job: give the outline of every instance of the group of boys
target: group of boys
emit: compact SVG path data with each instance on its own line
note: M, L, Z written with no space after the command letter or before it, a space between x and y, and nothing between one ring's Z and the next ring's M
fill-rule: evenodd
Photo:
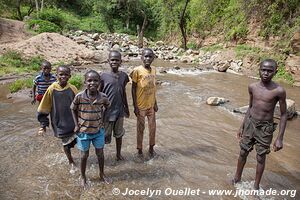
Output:
M116 160L123 160L121 153L122 141L125 131L123 127L124 117L130 117L126 93L126 86L129 81L129 76L124 72L118 70L122 63L121 52L113 50L109 53L108 62L112 71L99 74L92 69L85 74L85 90L78 93L76 87L67 82L72 75L70 68L66 66L59 66L56 73L57 83L51 72L51 64L46 61L42 63L42 74L35 79L33 91L34 97L33 104L37 100L41 102L38 108L38 120L40 124L39 134L44 134L49 123L48 117L50 113L51 123L55 136L62 139L65 153L73 169L75 165L71 153L71 149L76 144L81 153L81 161L80 165L82 185L85 187L87 183L85 172L87 159L89 155L90 143L93 143L99 163L100 180L107 182L104 172L104 161L103 146L111 142L112 133L116 140ZM286 91L272 80L277 71L277 63L271 59L267 59L260 63L259 73L261 80L256 83L250 84L248 88L250 98L249 107L237 135L241 148L233 184L241 181L242 172L248 155L255 144L257 155L257 164L254 188L258 189L265 165L266 156L270 151L270 146L276 126L273 120L273 116L276 103L279 102L281 114L278 135L273 146L274 152L283 148L283 137L287 121L286 106ZM145 117L148 117L149 135L149 154L152 158L155 154L154 148L155 142L156 123L155 114L158 110L156 99L156 87L155 83L156 69L151 65L155 56L153 50L145 47L142 54L143 65L136 67L130 75L132 82L132 95L134 110L137 120L137 148L139 157L143 157L143 135L145 127ZM35 95L36 86L39 94Z
M126 86L129 81L129 77L125 72L119 71L122 61L121 52L114 50L109 52L108 61L111 68L110 72L99 73L93 70L89 70L84 76L85 89L79 93L75 86L71 85L68 81L71 76L71 69L67 66L58 66L56 74L57 81L54 82L48 78L51 74L51 64L47 62L46 68L42 62L42 73L35 79L34 83L33 94L35 94L36 87L39 89L40 82L36 81L39 77L43 77L49 85L42 98L38 100L38 96L34 96L33 104L36 100L40 101L37 117L40 124L39 134L44 134L49 123L48 115L50 114L54 135L62 140L65 153L73 170L75 166L71 153L71 149L76 144L81 153L81 161L80 165L81 177L81 184L86 188L87 182L85 173L87 160L89 153L90 143L93 143L98 160L101 181L108 182L108 180L104 174L104 157L103 150L104 144L110 144L112 133L116 140L116 161L124 160L121 154L122 141L125 131L123 126L124 118L130 116L128 105L126 91ZM154 54L152 49L147 48L142 51L142 57L143 65L135 68L131 74L132 82L132 93L134 108L134 112L137 117L137 147L139 156L143 156L142 146L143 140L143 134L145 127L145 117L148 117L150 141L149 152L150 157L154 157L155 133L156 129L155 118L155 112L157 111L155 77L156 72L155 67L151 66L154 59Z

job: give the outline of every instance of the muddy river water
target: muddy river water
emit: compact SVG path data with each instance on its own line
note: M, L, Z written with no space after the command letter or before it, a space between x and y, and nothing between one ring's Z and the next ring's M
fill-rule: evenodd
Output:
M105 173L113 180L109 185L98 182L98 170L97 159L91 148L87 166L87 175L90 187L86 190L82 190L79 183L79 170L71 174L59 140L52 136L52 131L48 130L44 137L36 136L38 124L35 117L36 106L32 106L29 99L15 102L6 98L8 91L7 86L0 86L0 199L147 199L151 198L156 199L300 199L300 163L299 159L300 147L300 117L288 121L284 142L284 149L276 153L272 152L267 158L267 163L261 183L262 189L265 193L255 197L240 193L236 196L235 191L244 191L251 189L255 175L256 160L255 151L250 154L247 161L241 183L234 186L228 184L235 172L239 149L238 143L235 137L242 120L242 115L231 112L232 108L242 106L248 103L247 85L255 80L240 75L225 73L192 71L184 69L162 74L157 77L165 83L158 88L157 97L159 109L157 116L157 140L156 150L158 155L150 160L146 154L144 161L136 157L136 119L132 111L132 102L130 90L131 85L128 84L127 93L131 109L131 117L125 120L126 135L124 136L122 153L126 160L121 162L115 162L115 141L105 147ZM225 106L213 107L206 105L206 99L210 96L224 97L230 100ZM285 85L287 92L287 97L294 100L299 111L300 105L300 89ZM80 161L78 149L74 149L73 154L78 165ZM144 147L148 145L148 133L146 130L144 138ZM227 191L227 194L212 195L214 192ZM267 191L277 192L271 196ZM278 135L278 129L274 134Z

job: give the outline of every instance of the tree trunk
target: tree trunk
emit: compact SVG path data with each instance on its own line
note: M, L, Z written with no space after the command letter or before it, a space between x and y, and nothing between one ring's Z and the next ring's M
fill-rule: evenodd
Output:
M179 24L182 36L182 46L186 51L187 47L187 40L186 31L185 24L185 20L184 18L186 9L189 2L189 0L186 0L185 5L180 16L180 24Z
M44 5L44 0L42 0L41 3L40 11L42 12Z
M35 0L36 9L37 15L38 18L39 16L39 7L38 0Z
M144 33L147 23L147 16L144 11L141 11L144 17L143 23L141 28L140 31L138 29L138 46L139 48L143 48L143 39Z

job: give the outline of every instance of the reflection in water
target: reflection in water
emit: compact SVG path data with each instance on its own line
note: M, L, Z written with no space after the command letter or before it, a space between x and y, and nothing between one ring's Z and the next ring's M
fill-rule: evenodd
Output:
M200 189L200 194L196 196L167 196L163 194L154 196L155 199L180 199L184 198L199 199L233 199L233 196L209 196L207 193L209 189L224 189L249 188L250 183L254 180L256 163L255 152L251 153L246 164L241 184L234 187L228 183L233 176L235 171L239 148L235 135L243 116L229 112L232 108L246 105L248 101L247 85L253 81L242 76L225 73L207 72L187 75L169 74L160 74L158 78L169 83L158 87L158 99L159 111L157 117L157 144L156 149L158 156L150 160L147 154L143 161L136 157L136 141L135 134L136 120L132 110L130 118L125 121L126 134L123 143L123 155L127 161L115 162L115 144L107 145L105 149L105 173L112 178L113 184L107 185L98 182L98 169L97 160L92 148L87 166L87 175L90 186L88 190L81 191L79 181L80 171L70 174L67 162L59 140L53 138L51 130L43 138L35 135L38 124L35 118L36 106L31 106L29 100L19 103L4 102L0 103L0 136L1 144L0 151L1 163L0 170L1 176L0 199L124 199L122 195L116 196L112 194L112 188L118 188L121 192L125 192L127 188L133 190L163 190L170 188L175 190L188 188L195 189ZM268 157L265 172L262 179L261 185L264 190L271 188L278 190L289 189L300 189L299 138L300 127L299 118L288 122L284 143L284 149L277 153L272 152ZM211 107L206 105L205 101L210 96L219 96L231 100L223 107ZM299 103L300 99L300 93L298 88L286 86L287 96ZM288 196L262 196L261 199L293 199ZM78 149L74 149L75 163L80 163ZM124 196L128 199L138 199L147 198L147 196ZM130 87L128 84L128 95L131 106ZM147 130L144 145L148 143ZM239 196L244 199L252 199L246 196Z

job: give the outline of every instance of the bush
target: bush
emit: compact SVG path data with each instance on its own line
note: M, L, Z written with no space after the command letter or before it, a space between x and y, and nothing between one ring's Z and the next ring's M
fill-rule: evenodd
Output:
M275 76L275 79L280 80L282 79L286 81L290 84L293 84L295 80L294 79L292 75L286 71L283 65L279 65L278 70Z
M1 56L0 57L0 65L2 66L0 69L0 75L2 75L14 73L18 73L18 74L22 73L31 72L35 72L39 70L40 69L40 65L43 59L43 58L38 56L25 58L20 52L14 51L7 51Z
M34 30L34 31L39 33L48 32L60 32L61 30L61 28L55 24L51 22L43 20L38 20L34 19L32 20L28 20L27 22L30 29Z
M31 88L33 85L33 78L30 78L26 79L21 79L17 80L9 85L9 89L11 93L14 93L20 90L27 88Z
M49 8L47 9L43 9L43 11L38 13L38 18L41 20L48 21L53 23L62 28L64 20L63 15L61 10L54 8Z
M69 83L75 86L76 86L76 87L78 90L82 88L80 87L82 87L84 82L83 80L83 76L81 75L75 75L71 76L71 77L69 81Z

